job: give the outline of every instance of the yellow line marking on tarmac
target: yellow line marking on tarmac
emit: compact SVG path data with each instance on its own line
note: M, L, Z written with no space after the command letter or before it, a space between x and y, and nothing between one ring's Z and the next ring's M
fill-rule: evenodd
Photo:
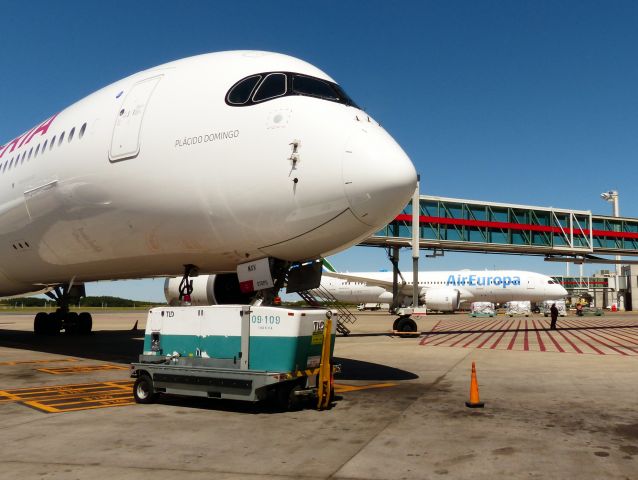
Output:
M12 366L26 364L35 364L48 363L71 362L76 362L80 360L72 358L62 358L60 359L44 359L40 360L20 361L10 361L0 362L0 366Z
M0 390L0 404L15 402L22 404L46 413L59 413L118 406L134 405L134 401L132 389L133 381L125 380L121 381L109 381L105 382L47 386L6 390ZM369 389L375 389L396 386L396 383L380 383L376 384L358 385L335 384L335 393L345 393Z
M47 413L55 413L118 406L135 404L132 393L132 381L126 380L86 384L78 384L28 388L0 391L0 402L17 402Z
M106 364L101 365L90 365L71 367L42 368L35 369L41 372L57 375L62 374L84 373L96 371L109 370L128 370L129 367L120 365Z
M358 385L350 385L340 384L334 383L335 393L343 393L363 390L370 389L384 388L396 386L396 383L382 383L378 384Z

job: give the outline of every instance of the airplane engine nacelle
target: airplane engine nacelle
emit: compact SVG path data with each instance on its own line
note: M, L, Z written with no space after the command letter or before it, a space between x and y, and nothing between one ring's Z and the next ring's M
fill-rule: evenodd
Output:
M193 288L191 295L191 305L198 306L229 304L247 304L250 300L250 296L241 292L237 275L236 273L220 273L222 274L202 275L190 278ZM165 279L164 290L166 299L170 306L179 304L179 287L182 277L174 277Z
M458 309L460 304L460 293L458 290L450 288L438 288L434 289L430 288L425 290L421 297L424 302L426 307L431 310L436 310L446 312L452 312Z

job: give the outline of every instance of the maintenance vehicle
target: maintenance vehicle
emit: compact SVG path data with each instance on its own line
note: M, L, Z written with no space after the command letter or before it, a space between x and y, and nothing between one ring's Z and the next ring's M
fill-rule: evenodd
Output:
M131 377L136 379L133 387L135 402L144 404L154 402L160 394L170 394L250 401L274 400L281 409L294 410L300 408L306 400L316 400L318 409L329 408L334 393L333 374L337 367L333 366L334 341L336 334L336 322L332 322L331 310L308 308L287 308L276 306L217 305L203 306L158 307L150 310L147 318L143 351L138 362L131 364Z

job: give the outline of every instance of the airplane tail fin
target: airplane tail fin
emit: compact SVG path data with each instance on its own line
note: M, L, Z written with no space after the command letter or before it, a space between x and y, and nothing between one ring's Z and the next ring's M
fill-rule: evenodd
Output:
M333 266L328 260L324 258L322 261L324 270L333 273L337 273L336 269Z

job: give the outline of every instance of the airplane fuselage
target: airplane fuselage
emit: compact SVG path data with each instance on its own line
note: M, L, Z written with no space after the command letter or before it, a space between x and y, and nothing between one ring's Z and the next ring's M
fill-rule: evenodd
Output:
M233 271L238 263L268 256L293 261L319 257L355 244L389 221L410 197L417 179L413 166L398 144L375 122L346 98L328 99L306 94L292 94L293 83L301 76L336 85L332 79L311 64L283 55L260 52L223 52L184 59L146 70L114 83L80 101L0 148L0 296L19 294L52 284L181 274L184 264L196 264L202 272ZM260 76L247 103L231 103L234 84L251 76ZM267 77L284 82L284 93L260 101L257 97Z
M420 296L427 291L448 291L455 290L459 292L461 302L486 301L501 303L516 300L538 301L556 298L564 298L566 291L549 277L538 273L517 270L475 271L458 271L418 272ZM344 275L352 275L353 279L333 278L326 272L323 277L321 285L342 302L355 303L390 303L392 299L392 288L373 284L377 282L392 282L392 272L358 272ZM403 272L406 283L402 288L401 296L405 304L411 302L411 296L405 293L412 290L412 272Z

